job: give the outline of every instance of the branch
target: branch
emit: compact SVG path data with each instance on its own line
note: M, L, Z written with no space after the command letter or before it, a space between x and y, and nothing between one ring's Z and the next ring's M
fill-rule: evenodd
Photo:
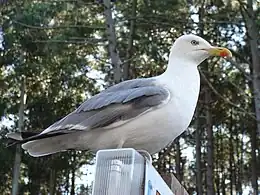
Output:
M114 65L112 63L107 61L100 58L94 54L93 53L94 58L99 61L107 64ZM123 61L121 65L123 65L133 60L139 56L134 56L130 58L124 61Z
M249 64L250 65L251 64L250 61L249 62L246 58L236 51L231 49L232 54L236 57L238 58L245 63Z
M201 21L196 22L192 21L188 21L188 22L184 20L169 20L169 18L167 17L149 16L142 17L138 16L140 17L130 17L125 20L142 20L149 23L158 24L163 24L172 26L172 23L190 24L231 24L243 27L246 25L244 23L243 25L241 20L241 22L237 21L236 22L232 21ZM162 19L170 21L168 22L156 22L156 19ZM149 20L149 19L153 19L154 20Z
M247 73L242 67L237 64L234 60L230 59L227 58L226 60L228 61L238 69L248 81L252 81L252 79L250 75L250 74Z
M52 39L48 40L35 40L31 42L35 43L57 43L72 44L96 44L100 42L104 42L108 40L104 38L100 39L87 39L82 41L68 40L50 40Z
M206 77L204 73L201 70L200 73L203 78L206 82L215 95L216 95L225 102L236 108L244 113L248 114L252 119L256 120L256 118L254 114L249 112L242 108L232 102L227 98L223 96L217 91Z
M85 5L99 5L99 3L98 2L94 3L96 2L86 2L78 0L52 0L48 1L44 1L44 3L52 4L55 3L79 3Z
M102 30L106 28L102 26L92 26L76 25L71 25L55 26L38 26L26 24L22 22L14 20L11 21L14 23L19 24L19 25L27 28L38 29L44 30L48 29L52 29L67 28L84 28L93 29Z
M123 65L132 61L137 58L139 58L139 56L133 55L132 57L123 61L122 64Z
M102 59L95 54L93 54L93 57L97 60L103 63L112 65L112 63Z
M247 3L243 2L240 0L238 0L238 1L240 5L240 11L242 15L244 18L245 20L247 16L248 17L252 16L253 13L250 13L248 9L247 8L248 4L247 6Z
M232 85L239 93L241 95L245 97L246 98L253 98L249 96L251 95L245 92L245 91L240 88L242 87L240 87L233 82L229 79L228 80L229 76L224 70L223 73L226 77L227 78L226 81ZM202 72L205 73L211 74L215 76L219 76L213 72L215 71L209 71L211 72L205 71Z

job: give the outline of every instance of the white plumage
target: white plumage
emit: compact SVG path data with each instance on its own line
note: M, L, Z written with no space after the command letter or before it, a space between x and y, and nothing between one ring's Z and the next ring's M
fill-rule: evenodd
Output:
M152 154L158 152L170 143L188 127L192 119L198 98L200 86L200 79L197 67L201 62L210 56L231 56L231 52L225 48L213 47L206 40L194 35L183 35L176 40L172 47L170 52L168 66L165 72L158 76L150 78L136 79L123 82L107 89L88 100L83 103L79 108L51 126L38 135L24 139L22 147L26 150L33 156L42 156L70 149L89 150L95 152L100 149L130 147L139 150L145 150ZM22 139L15 133L11 133L6 136L17 140Z

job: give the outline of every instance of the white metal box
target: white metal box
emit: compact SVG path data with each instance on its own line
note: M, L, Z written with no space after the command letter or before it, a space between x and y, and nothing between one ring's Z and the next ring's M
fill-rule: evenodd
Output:
M152 165L151 162L147 161L144 157L135 150L131 148L127 148L123 149L119 149L101 150L97 153L95 174L93 190L91 195L173 195L172 192L164 181Z

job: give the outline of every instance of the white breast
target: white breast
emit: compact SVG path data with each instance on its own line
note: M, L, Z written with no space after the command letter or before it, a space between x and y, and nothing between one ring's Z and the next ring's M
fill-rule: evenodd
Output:
M171 94L169 101L164 106L157 110L146 114L142 116L137 120L133 121L123 128L127 133L125 142L124 147L134 147L138 149L146 150L151 153L157 152L168 145L171 142L184 131L186 130L190 123L192 119L196 106L197 101L198 99L200 84L199 74L197 69L192 69L193 72L187 75L192 75L187 78L180 75L173 79L172 77L170 80L164 77L163 79L159 79L160 84L161 84L168 88Z
M117 148L118 146L129 147L139 150L145 150L152 154L158 152L165 147L184 131L185 131L191 121L196 105L199 93L199 87L200 83L199 78L199 74L197 69L192 69L193 72L188 74L181 74L174 78L168 78L164 76L158 78L158 83L166 87L170 91L171 95L167 103L158 109L148 112L125 124L117 128L100 132L99 130L91 131L82 137L89 148L93 151L104 148ZM186 78L185 75L191 75Z

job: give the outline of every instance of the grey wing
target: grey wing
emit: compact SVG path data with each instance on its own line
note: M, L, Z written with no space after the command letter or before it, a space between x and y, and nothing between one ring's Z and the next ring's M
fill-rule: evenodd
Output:
M44 131L41 134L61 131L63 132L67 131L80 130L88 130L98 128L106 127L114 123L119 121L124 122L128 120L132 119L141 114L151 109L155 109L170 96L169 90L161 86L155 85L154 83L148 82L146 86L137 86L130 88L126 86L123 88L111 91L111 90L106 91L94 96L79 106L79 108L59 121L55 123Z
M110 87L86 101L77 109L78 112L83 111L81 110L87 111L101 108L113 103L121 103L128 94L134 91L137 92L136 90L138 89L142 89L146 87L156 86L156 82L154 78L149 78L145 79L141 78L139 79L129 80L122 82ZM146 93L150 90L148 88L147 91L143 91ZM135 95L139 95L137 94L135 93Z
M121 125L130 120L146 112L156 108L169 98L170 94L167 88L157 85L153 82L147 79L142 82L134 80L127 81L127 85L123 82L119 85L114 86L94 96L85 102L76 110L52 125L39 134L25 139L24 138L22 142L45 138L60 135L77 131L88 131L93 130L99 128L103 128L105 129L115 125L117 121Z

